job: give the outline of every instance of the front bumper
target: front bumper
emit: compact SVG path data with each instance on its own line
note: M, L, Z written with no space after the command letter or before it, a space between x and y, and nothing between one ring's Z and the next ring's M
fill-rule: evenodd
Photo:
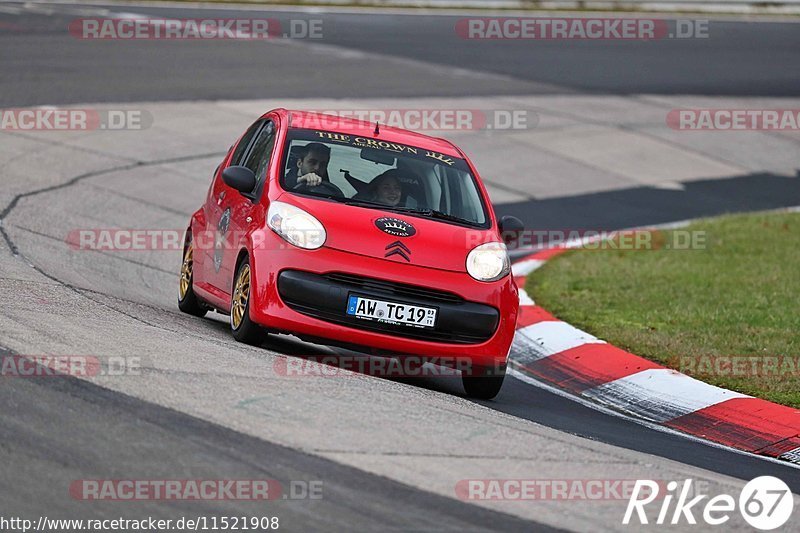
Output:
M518 292L511 276L489 283L478 282L465 273L445 271L344 252L326 247L310 251L287 246L282 241L274 247L254 249L250 314L253 321L273 331L294 334L302 338L371 349L375 352L466 359L477 365L494 366L505 363L513 339L518 309ZM349 317L345 313L347 297L350 293L387 300L438 308L439 312L435 329L426 329L377 323Z

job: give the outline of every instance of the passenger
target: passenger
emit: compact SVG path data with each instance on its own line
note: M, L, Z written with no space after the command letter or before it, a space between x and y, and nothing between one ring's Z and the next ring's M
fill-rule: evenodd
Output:
M369 191L370 195L369 200L374 202L378 202L390 206L396 206L400 204L403 199L403 190L399 177L402 176L402 172L396 169L390 169L372 180Z

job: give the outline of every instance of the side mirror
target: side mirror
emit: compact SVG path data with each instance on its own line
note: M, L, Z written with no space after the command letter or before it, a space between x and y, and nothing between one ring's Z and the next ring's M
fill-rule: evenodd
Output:
M256 185L256 178L254 173L249 168L242 166L230 166L223 170L222 177L225 184L244 194L248 194L252 193Z
M517 241L521 237L524 230L524 225L519 219L513 216L503 216L499 222L499 227L502 239L506 245L510 245Z

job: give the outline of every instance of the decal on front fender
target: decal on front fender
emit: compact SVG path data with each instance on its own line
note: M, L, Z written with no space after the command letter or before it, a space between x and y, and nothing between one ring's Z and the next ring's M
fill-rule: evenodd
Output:
M217 231L215 236L214 251L214 255L213 259L215 271L219 272L222 262L225 245L225 236L228 231L230 225L231 211L230 206L223 213L217 226Z

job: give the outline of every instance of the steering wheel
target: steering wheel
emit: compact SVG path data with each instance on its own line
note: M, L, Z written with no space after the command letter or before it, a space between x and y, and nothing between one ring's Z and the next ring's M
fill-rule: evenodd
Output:
M326 194L337 197L345 197L344 192L339 187L332 183L323 181L319 185L313 186L309 186L307 182L303 182L296 187L296 190L307 190L316 193Z

